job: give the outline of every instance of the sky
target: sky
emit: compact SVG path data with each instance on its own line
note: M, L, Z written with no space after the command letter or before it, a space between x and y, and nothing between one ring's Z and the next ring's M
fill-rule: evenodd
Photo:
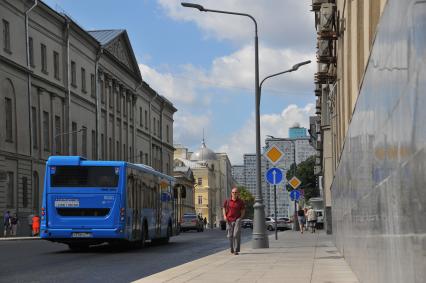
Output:
M44 2L57 11L64 12L82 27L87 30L126 29L143 78L156 91L171 101L178 110L174 116L174 144L180 144L193 151L200 147L204 132L206 145L214 151L227 153L233 165L243 164L243 153L255 153L255 115L254 24L248 17L203 12L181 6L180 1L168 0L45 0ZM310 0L184 0L202 5L206 8L251 14L258 22L260 80L269 75L289 69L296 63L311 60L311 64L302 66L299 70L269 79L263 84L260 109L261 117L261 138L263 146L266 135L277 137L288 137L288 128L298 123L303 127L309 127L309 116L314 115L315 108L314 83L316 34Z

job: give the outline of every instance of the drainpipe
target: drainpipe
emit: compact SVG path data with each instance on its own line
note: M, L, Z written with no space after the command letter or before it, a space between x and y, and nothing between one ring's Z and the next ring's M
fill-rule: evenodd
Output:
M100 106L99 100L100 101L99 95L100 96L98 85L99 61L103 53L103 48L100 46L98 51L96 55L95 68L95 75L94 73L95 79L95 96L96 116L96 146L96 160L99 160L101 155L100 152L101 147L99 147L99 143L100 125L100 118L101 113Z
M133 154L133 158L132 156L133 163L139 163L135 161L137 159L138 155L136 149L136 126L137 124L135 118L136 117L135 112L138 109L135 109L137 98L137 90L143 85L143 81L141 81L141 83L135 88L134 93L135 101L133 102L132 100L133 114L133 135L132 142ZM141 160L140 163L143 163L143 160Z
M152 148L152 120L151 122L152 114L151 116L152 110L152 102L158 97L158 93L156 92L154 97L150 100L149 105L149 125L150 143L150 166L153 167L152 163L153 159L152 157L153 153Z
M70 21L67 16L66 18L65 16L66 22L66 27L65 25L66 31L66 65L67 63L66 70L67 74L66 97L66 105L67 103L66 112L67 119L66 130L68 132L70 132L71 126L71 116L70 112L71 102L71 93L70 88L71 72L70 67L71 69L70 58L70 42L69 38L70 28ZM67 139L68 151L68 155L70 155L72 151L70 139L72 135L68 135Z
M29 47L29 14L38 4L37 0L34 0L34 4L27 10L25 12L25 29L26 51L27 79L28 106L29 130L29 153L30 159L31 175L32 177L33 167L33 136L32 138L33 130L33 123L31 115L32 99L32 95L31 78L32 78L30 62ZM19 203L17 198L16 210L16 214L19 219L18 211L19 213ZM37 209L38 209L39 204L32 204L33 208L36 205ZM32 187L34 187L34 183L33 185L31 181Z

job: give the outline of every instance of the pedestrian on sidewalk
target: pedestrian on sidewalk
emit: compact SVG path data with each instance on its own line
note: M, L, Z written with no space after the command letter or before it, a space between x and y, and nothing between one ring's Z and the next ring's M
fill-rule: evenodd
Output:
M204 227L206 230L207 226L207 219L205 216L203 220Z
M33 236L33 231L32 227L33 221L32 219L35 215L33 211L28 217L27 219L30 232L30 236Z
M17 229L19 224L19 219L16 213L10 218L11 228L11 236L16 236Z
M231 191L231 197L229 200L225 200L223 207L223 215L226 222L227 230L227 236L230 242L230 246L231 254L238 255L240 251L241 239L241 220L245 214L245 205L243 200L239 196L239 192L237 187L233 187Z
M4 234L3 232L4 237L7 237L8 231L10 231L11 225L11 220L10 211L6 211L4 214Z
M299 205L299 210L297 212L298 220L301 234L303 234L305 222L306 221L304 209L300 206Z
M38 236L40 232L40 217L38 215L34 215L34 217L32 219L32 226L33 236Z
M308 222L308 228L310 225L311 229L311 233L315 233L317 219L316 212L314 211L312 207L309 207L307 214Z

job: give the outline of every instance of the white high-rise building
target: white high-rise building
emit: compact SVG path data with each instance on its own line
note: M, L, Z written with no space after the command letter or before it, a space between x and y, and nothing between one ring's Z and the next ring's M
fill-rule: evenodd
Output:
M276 145L284 154L282 158L275 166L265 159L263 157L262 176L262 189L264 197L265 213L267 215L274 215L274 195L273 186L268 184L264 179L264 176L267 170L273 167L279 167L283 172L284 178L296 158L296 165L304 161L308 158L316 153L315 149L309 144L309 137L302 137L293 139L285 138L276 138L270 137L265 140L265 150L272 145ZM282 216L287 216L291 210L288 193L285 188L285 180L277 186L277 215Z
M233 165L232 168L232 176L236 183L241 186L245 186L245 184L244 165Z

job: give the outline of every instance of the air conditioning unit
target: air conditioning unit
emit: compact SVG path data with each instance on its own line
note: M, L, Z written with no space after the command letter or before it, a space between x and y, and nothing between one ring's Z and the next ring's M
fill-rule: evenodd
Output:
M322 100L318 99L316 101L316 109L315 114L321 114L321 101Z
M331 44L330 40L319 39L318 42L318 53L317 53L319 57L330 57L331 55Z
M330 2L327 0L312 0L312 11L316 11L320 10L321 6L321 4Z
M325 3L321 5L320 11L319 28L319 32L321 33L325 33L332 32L335 24L334 21L335 19L334 14L336 5L331 3Z
M315 92L314 90L315 96L321 96L321 85L319 84L315 84Z

